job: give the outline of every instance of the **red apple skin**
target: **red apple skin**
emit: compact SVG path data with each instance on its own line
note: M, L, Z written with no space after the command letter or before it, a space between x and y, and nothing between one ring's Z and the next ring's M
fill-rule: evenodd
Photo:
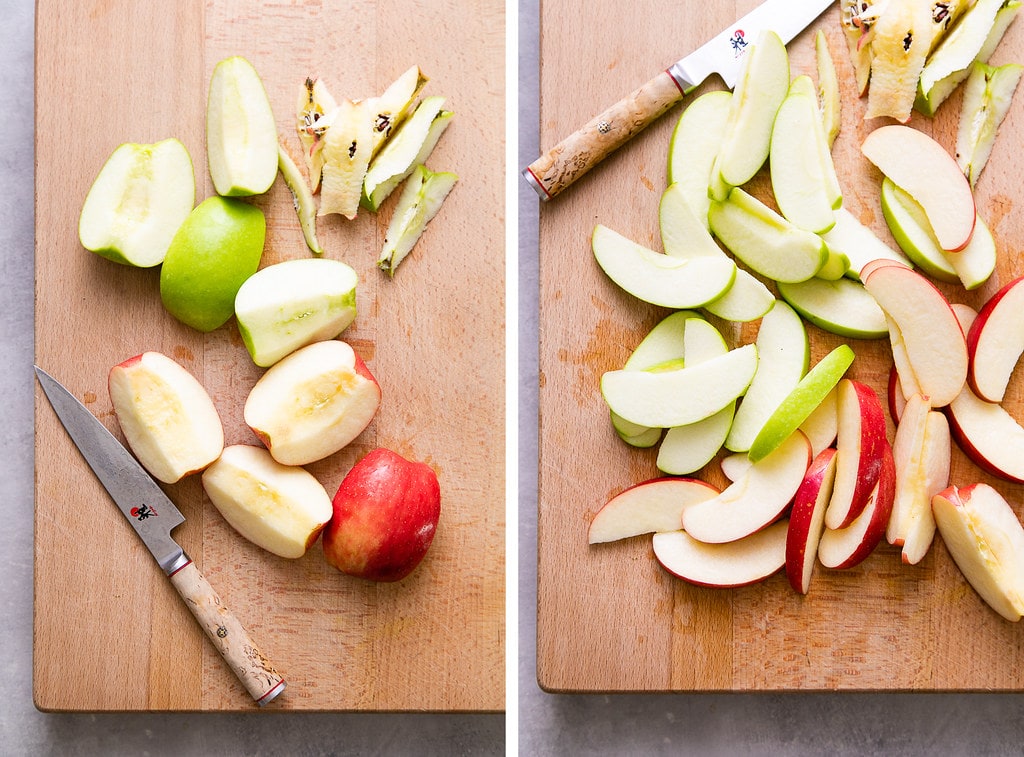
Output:
M890 371L887 386L887 402L890 415L894 423L898 424L904 408L906 404L906 398L903 394L902 389L899 383L899 377L895 365Z
M1012 280L995 293L984 305L978 313L967 332L967 344L969 360L968 383L971 389L978 397L987 401L997 402L1001 401L1003 397L993 398L986 397L979 388L975 375L975 357L981 335L989 319L1001 300L1020 286L1024 286L1024 276Z
M423 559L433 540L440 514L440 487L435 472L425 463L410 461L388 449L378 448L361 459L347 474L333 499L333 517L323 533L323 548L327 562L344 573L372 581L393 582L405 578Z
M815 554L820 533L812 534L810 530L813 522L820 491L825 482L825 474L837 450L830 447L819 453L812 462L802 484L795 495L791 511L787 536L785 571L790 584L795 591L801 594L807 594L808 588L803 581L805 557L812 540ZM827 497L822 504L822 508L827 507L828 502ZM820 516L823 529L823 512Z
M860 408L861 420L860 452L857 481L848 511L839 528L846 528L860 515L867 503L871 493L878 481L884 464L884 452L889 446L886 434L886 426L883 408L880 399L874 389L860 382L849 379L843 379L849 381L856 393Z
M957 445L972 462L984 471L998 478L1015 483L1024 483L1024 475L1005 470L992 463L973 443L958 421L957 416L952 405L941 408L948 420L952 438Z
M834 569L849 569L859 564L873 552L885 536L886 529L892 510L895 494L895 466L891 448L887 442L883 454L883 463L877 484L878 492L871 518L863 538L847 559Z

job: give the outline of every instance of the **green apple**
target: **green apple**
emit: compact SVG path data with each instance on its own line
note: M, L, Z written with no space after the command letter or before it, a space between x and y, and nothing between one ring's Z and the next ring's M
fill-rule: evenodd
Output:
M841 124L841 105L839 83L837 73L824 30L820 29L816 33L815 44L816 67L818 78L818 98L827 144L831 148L840 130Z
M785 45L776 32L766 30L760 34L742 61L724 131L723 142L711 172L718 175L725 186L742 186L755 175L768 157L772 128L778 109L788 92L790 81L789 61ZM721 200L725 197L719 189L714 199Z
M356 217L360 203L363 181L368 168L373 146L373 122L372 103L365 100L355 101L344 98L329 116L330 123L324 135L321 196L319 215L340 214L351 220Z
M455 186L458 177L452 172L435 172L419 164L406 181L387 229L382 250L377 262L379 267L393 277L398 266L411 251L424 232L429 222L435 217L444 201Z
M435 96L424 99L409 118L401 124L370 164L363 181L362 205L372 211L378 210L381 204L400 183L412 173L416 166L424 164L451 120L453 112L442 110L445 98Z
M816 277L803 282L793 283L782 283L778 285L779 294L807 321L826 331L843 336L866 339L885 338L888 334L884 313L860 282L847 278L827 280Z
M278 163L280 172L293 196L293 202L300 224L304 239L311 252L318 255L324 254L324 250L318 239L316 229L316 207L313 195L309 187L303 178L297 166L283 146L279 144L279 158Z
M192 210L195 198L195 181L192 162L186 148L177 139L167 139L153 144L124 143L114 150L97 176L85 199L79 221L79 237L83 247L115 262L141 267L152 267L161 263L175 233Z
M768 418L797 385L806 372L809 364L810 348L807 332L799 315L785 301L779 300L761 321L756 340L758 363L756 373L740 404L725 444L726 448L734 452L747 451Z
M415 64L400 76L374 101L373 108L375 115L373 121L373 154L377 153L395 130L407 117L417 96L429 80Z
M234 56L220 61L214 68L209 89L206 119L207 149L210 174L217 193L224 196L245 196L261 194L268 190L276 177L278 168L278 143L276 123L264 86L255 68L245 58Z
M687 189L681 184L670 184L663 194L659 206L659 217L662 241L667 255L684 259L703 257L727 258L726 254L716 243L704 225L708 221L699 219L689 203ZM733 322L748 322L762 317L771 307L775 300L774 295L764 284L745 270L737 268L733 285L721 297L703 306L712 314Z
M766 421L752 443L748 452L750 459L755 462L764 458L777 448L798 429L811 414L826 398L843 377L855 358L853 350L844 344L835 348L812 367Z
M318 78L307 77L300 91L296 111L296 121L297 131L309 175L311 188L314 192L320 185L322 176L324 136L331 120L337 109L337 102L327 89L322 80Z
M730 191L727 201L712 203L709 218L713 233L734 255L755 272L776 281L803 281L815 275L827 260L827 250L820 236L797 227L738 186Z
M624 370L606 372L601 378L601 391L611 410L627 420L646 426L668 428L693 423L713 415L741 395L746 389L753 377L757 364L756 345L748 344L694 366L660 373Z
M335 338L354 321L356 314L356 291L358 276L351 267L340 261L324 258L291 259L266 267L248 278L238 290L234 303L235 315L243 341L255 364L262 367L268 367L295 350L310 343Z
M991 153L999 126L1008 112L1014 92L1024 71L1024 66L1017 64L1007 64L996 67L977 61L966 83L959 122L955 156L973 188Z
M265 216L258 207L237 199L214 196L205 200L194 209L175 234L163 263L160 275L160 292L164 306L175 318L192 327L204 332L212 331L227 322L233 314L235 296L245 280L257 271L262 256L266 232Z
M708 189L711 170L721 146L733 92L726 90L713 90L703 94L693 100L686 106L675 127L669 144L667 176L668 185L678 185L692 211L706 229L708 228L707 214L710 204Z
M622 289L643 301L669 308L688 308L701 306L720 297L732 286L736 271L736 264L726 257L701 257L682 259L650 250L599 223L592 234L592 248L595 258L608 277Z
M858 279L863 266L872 260L887 258L910 265L909 261L900 253L885 243L868 227L863 224L845 208L840 208L835 213L836 224L822 236L828 251L830 259L833 255L844 255L848 261L847 276Z

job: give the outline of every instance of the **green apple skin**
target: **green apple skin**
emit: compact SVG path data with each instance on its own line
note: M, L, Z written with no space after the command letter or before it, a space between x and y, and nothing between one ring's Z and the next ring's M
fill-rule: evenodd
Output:
M837 347L825 356L809 371L766 421L750 446L748 457L754 462L761 460L781 445L810 415L825 399L842 378L854 360L855 354L848 345L843 344Z
M1019 64L1007 64L996 67L979 62L974 65L965 85L957 137L955 158L973 188L992 151L999 126L1009 110L1013 95L1019 83L1024 67Z
M161 298L168 312L183 323L204 332L212 331L227 322L234 313L235 296L245 280L257 271L262 256L266 232L265 217L259 208L241 200L214 196L205 200L195 208L179 229L171 244L161 269L160 282Z
M167 139L153 144L125 143L115 149L97 176L85 199L79 221L79 238L84 248L117 263L139 267L153 267L161 263L175 233L191 212L195 199L195 181L192 161L186 148L178 139Z
M888 337L888 330L883 311L859 282L848 278L833 280L813 278L803 282L778 284L779 295L807 321L824 330L842 336L861 339L879 339Z
M411 251L459 179L454 173L433 171L419 164L407 179L387 229L383 246L377 265L392 277L398 266Z
M918 203L886 177L882 182L881 201L883 215L894 238L901 249L911 261L929 275L943 282L954 283L958 281L957 273L941 250L931 231L926 216Z
M276 122L263 84L256 70L248 60L238 55L221 60L215 67L211 79L207 104L207 150L210 174L217 193L223 196L249 196L265 193L274 182L278 169L278 143Z
M708 186L711 170L721 146L728 117L732 92L727 90L714 90L702 94L687 105L675 127L669 144L667 178L669 186L677 183L694 215L708 229L707 215L710 205Z
M312 192L302 176L296 164L283 146L279 145L279 170L293 196L294 205L297 213L304 239L311 252L317 255L324 255L324 250L318 239L316 229L316 207Z

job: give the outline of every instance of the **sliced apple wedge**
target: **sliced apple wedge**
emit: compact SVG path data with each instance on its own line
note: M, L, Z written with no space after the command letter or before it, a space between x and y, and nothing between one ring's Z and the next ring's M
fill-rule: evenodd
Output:
M306 77L297 99L296 116L296 127L308 172L312 191L316 191L320 184L322 176L324 136L337 108L337 102L331 94L322 79L314 77Z
M886 388L887 392L887 402L890 415L895 424L899 424L905 411L905 407L907 402L907 398L902 389L900 384L899 375L895 365L890 370Z
M452 172L435 172L419 164L407 179L386 230L384 243L376 265L392 277L398 266L411 252L431 221L437 214L459 179Z
M374 102L373 138L373 153L376 154L398 126L402 124L412 109L417 97L429 79L415 64L402 73Z
M684 531L658 533L653 536L654 554L662 568L676 577L696 585L715 588L734 588L753 584L764 580L784 567L786 558L787 521L782 520L740 540L719 544L708 544L695 539Z
M893 499L895 474L891 451L886 441L883 453L883 460L878 480L869 495L867 503L857 517L845 527L838 529L825 528L818 545L818 559L826 567L836 569L849 569L864 561L877 547L885 535L886 524L890 516Z
M917 129L900 125L887 125L874 130L865 139L861 147L862 153L885 175L917 201L922 207L942 249L949 251L962 250L970 240L977 214L972 191L969 183L954 160L938 142Z
M735 482L745 475L753 464L745 452L724 455L720 461L720 468L727 479L731 482Z
M923 445L916 474L919 486L928 496L912 501L904 523L905 533L901 558L904 564L917 564L926 554L933 540L936 527L932 511L929 505L931 496L948 487L951 461L951 446L949 424L943 412L931 411L927 416ZM907 473L915 475L913 461Z
M822 119L828 147L831 148L841 128L841 109L840 90L838 76L824 30L818 29L815 38L815 49L816 69L818 77L818 94Z
M989 606L1007 620L1018 622L1024 612L1024 530L1015 512L999 492L987 484L980 483L961 488L952 486L932 498L932 507L938 529L952 557L968 582Z
M740 479L732 483L715 498L694 505L685 510L682 517L682 527L692 537L706 543L724 543L744 538L777 520L789 506L803 479L811 462L809 441L802 432L797 431L771 454L752 465Z
M998 129L1009 110L1013 95L1024 72L1024 66L1011 63L996 67L977 61L966 83L956 143L956 160L973 188L990 156Z
M821 536L824 530L824 516L831 494L835 473L836 464L834 448L826 448L814 458L795 496L788 526L786 557L786 574L792 588L802 595L808 592Z
M316 255L324 255L324 250L317 237L316 224L316 218L317 210L313 194L310 188L295 162L282 144L278 145L278 169L292 195L293 203L307 247Z
M989 402L1002 402L1012 374L1024 349L1024 320L1021 315L1024 304L1024 277L1018 277L1005 285L988 300L979 312L968 333L967 340L970 363L968 378L971 388L978 397Z
M859 282L846 278L830 281L815 277L805 281L794 283L778 283L778 290L781 297L807 321L826 331L843 336L864 339L882 338L889 335L884 313L876 301Z
M917 393L908 398L900 416L892 446L894 462L896 469L896 483L894 503L886 532L887 541L891 544L902 547L908 530L907 520L915 498L930 503L930 495L925 497L922 460L927 419L931 409L927 398Z
M588 530L588 539L590 544L610 542L642 534L675 531L679 529L683 511L690 505L715 497L721 492L713 486L700 480L689 478L666 477L648 480L628 488L611 498L595 515Z
M868 262L878 259L889 259L909 265L909 261L899 252L893 249L879 238L871 229L863 224L845 208L839 208L835 213L835 225L821 236L830 252L845 255L849 262L847 276L863 280L862 270Z
M914 0L891 0L883 9L872 27L870 77L867 108L864 118L871 119L886 116L904 123L910 118L916 93L918 80L930 49L933 30L931 4Z
M826 515L826 526L834 530L845 529L861 514L879 478L889 446L883 408L876 392L864 383L844 378L839 384L837 400L838 421L837 430L837 469L833 493Z
M999 404L987 402L979 398L966 386L958 397L946 408L952 435L958 445L973 462L987 472L1000 478L1017 483L1024 483L1024 428Z
M698 257L690 259L681 259L647 249L605 226L597 224L592 235L592 248L595 258L608 277L622 289L645 302L675 309L698 307L718 298L732 286L736 273L736 264L726 257Z
M729 113L732 94L730 90L714 90L705 93L694 99L685 107L673 131L668 150L667 180L669 185L677 184L694 216L708 229L707 213L710 206L708 187L712 168L721 146Z
M834 444L837 438L838 426L837 406L838 389L834 387L798 427L807 436L811 444L813 457L817 457L820 453Z

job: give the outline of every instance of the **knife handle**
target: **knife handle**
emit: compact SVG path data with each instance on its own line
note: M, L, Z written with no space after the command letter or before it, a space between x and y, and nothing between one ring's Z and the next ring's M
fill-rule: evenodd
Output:
M285 689L285 681L258 647L238 620L224 604L219 596L192 561L188 560L184 565L169 574L170 580L221 655L256 702L262 708Z
M572 184L598 163L664 113L682 98L684 92L668 71L664 71L594 118L579 130L567 137L523 170L523 175L544 201L551 199Z

